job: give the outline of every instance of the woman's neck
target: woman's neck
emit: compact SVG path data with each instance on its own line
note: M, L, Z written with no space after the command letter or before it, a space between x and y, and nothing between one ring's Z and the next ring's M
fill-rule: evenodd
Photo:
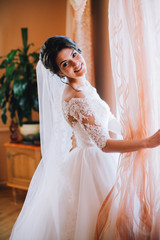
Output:
M72 87L76 88L77 87L83 86L84 85L86 81L86 77L84 76L80 78L71 79L73 78L68 78L69 83Z

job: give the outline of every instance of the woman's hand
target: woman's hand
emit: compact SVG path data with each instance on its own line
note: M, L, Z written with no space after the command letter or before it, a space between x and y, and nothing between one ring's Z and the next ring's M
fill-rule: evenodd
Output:
M146 147L148 148L152 148L156 147L160 145L160 128L155 134L151 136L146 139L147 140L146 143Z

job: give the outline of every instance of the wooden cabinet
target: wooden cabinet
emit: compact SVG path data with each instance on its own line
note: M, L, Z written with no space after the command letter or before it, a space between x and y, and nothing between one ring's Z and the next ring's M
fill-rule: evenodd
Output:
M38 165L41 158L41 154L40 147L38 146L33 146L18 144L8 143L6 144L5 144L7 156L7 168L8 178L7 185L13 188L13 189L17 188L27 190L30 183L32 177Z

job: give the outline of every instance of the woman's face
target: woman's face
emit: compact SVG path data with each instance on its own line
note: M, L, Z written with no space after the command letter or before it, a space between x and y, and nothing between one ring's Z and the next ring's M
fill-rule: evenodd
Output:
M60 70L59 75L61 76L65 76L69 78L73 78L73 79L81 77L86 73L86 64L84 59L81 54L76 51L76 50L69 48L64 48L59 52L57 56L56 61L58 65Z

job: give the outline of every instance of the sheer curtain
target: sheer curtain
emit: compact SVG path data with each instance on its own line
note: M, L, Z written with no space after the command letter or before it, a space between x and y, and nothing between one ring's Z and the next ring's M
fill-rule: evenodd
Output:
M110 0L109 5L109 31L112 71L114 80L117 106L118 112L122 126L124 139L131 139L142 138L150 135L160 128L160 13L160 0L134 0L130 1L126 0ZM116 182L111 191L104 202L99 214L96 231L96 239L120 239L127 240L134 239L138 240L145 239L160 239L160 189L159 185L160 181L160 147L153 149L124 154L120 156Z
M66 31L66 35L76 41L80 49L81 49L87 65L87 77L88 81L95 85L94 70L93 48L92 39L92 28L91 7L91 0L68 0L67 3L67 12Z

